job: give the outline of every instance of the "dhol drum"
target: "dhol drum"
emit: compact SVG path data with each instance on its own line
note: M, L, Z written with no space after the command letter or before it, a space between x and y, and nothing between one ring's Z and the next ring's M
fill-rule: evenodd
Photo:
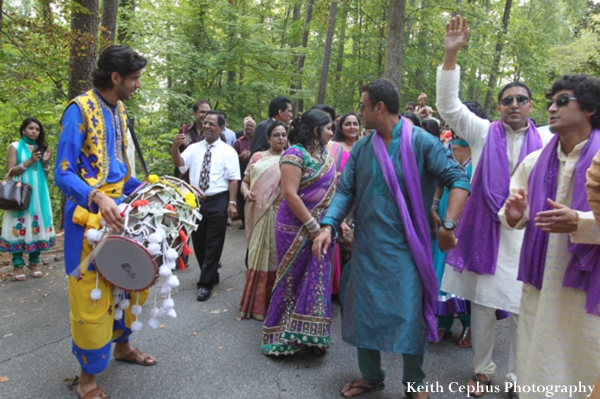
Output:
M165 277L170 286L178 286L178 282L171 277L179 255L191 252L187 246L187 236L196 229L197 223L201 218L198 205L202 194L184 181L170 176L159 177L151 175L148 182L121 203L125 227L123 232L117 236L106 229L99 231L88 233L88 240L97 242L91 257L93 264L102 276L113 285L126 291L141 291L155 284L159 275ZM100 236L105 236L99 240L93 240Z

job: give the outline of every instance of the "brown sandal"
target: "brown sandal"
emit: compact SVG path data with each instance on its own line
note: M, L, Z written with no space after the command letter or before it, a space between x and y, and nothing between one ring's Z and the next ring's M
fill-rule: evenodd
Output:
M458 339L457 345L463 348L468 348L472 347L471 334L471 328L469 327L464 327L459 340Z
M85 394L83 396L78 393L77 394L79 398L80 399L92 399L96 398L103 399L110 399L109 397L103 389L99 386L96 387L96 388L90 391L89 391Z
M115 358L116 361L121 361L129 363L131 363L143 366L153 366L157 363L156 359L151 363L146 362L151 356L147 354L143 353L138 349L134 348L130 353L123 358L119 359ZM139 356L142 356L144 360L140 361L135 359Z

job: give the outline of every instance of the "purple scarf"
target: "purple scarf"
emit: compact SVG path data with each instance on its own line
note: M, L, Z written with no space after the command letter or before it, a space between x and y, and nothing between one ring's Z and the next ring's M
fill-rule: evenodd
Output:
M521 252L518 280L531 284L540 290L542 286L549 234L535 227L534 219L538 212L551 209L546 200L548 197L554 201L556 197L559 162L557 153L559 138L557 134L542 152L529 177L529 210L530 220L528 221ZM562 286L587 291L586 308L587 313L600 316L600 245L574 244L569 239L568 250L572 255L566 269ZM600 149L600 130L594 129L591 134L588 141L584 147L575 169L571 209L586 212L590 210L585 187L587 170L591 164L594 156Z
M446 263L453 266L456 271L461 273L464 269L479 274L495 275L498 254L501 226L498 213L509 195L510 173L508 161L506 133L502 121L491 123L488 135L479 164L473 177L471 194L467 201L456 232L458 243L456 247L448 252L446 259ZM542 148L541 138L532 121L528 120L529 128L525 135L524 142L519 156L518 165L530 153Z
M417 164L414 152L412 148L412 126L402 117L402 127L400 149L402 167L407 191L415 221L412 220L395 174L393 164L382 138L378 133L373 135L373 143L374 151L382 171L383 176L397 205L404 228L410 250L423 284L423 315L429 331L428 339L438 341L437 328L434 311L437 305L437 278L432 264L431 241L430 234L427 227L428 223L425 212Z

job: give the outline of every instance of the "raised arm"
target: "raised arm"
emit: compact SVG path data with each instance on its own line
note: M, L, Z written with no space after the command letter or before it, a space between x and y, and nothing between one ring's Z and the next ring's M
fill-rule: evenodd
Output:
M438 68L436 88L437 93L436 100L436 108L441 118L450 125L454 132L464 139L472 146L476 146L479 140L484 140L491 122L480 118L469 111L459 98L460 72L460 67L456 64L458 51L466 44L469 34L467 19L457 16L450 20L446 27L446 34L444 43L445 51L443 65Z

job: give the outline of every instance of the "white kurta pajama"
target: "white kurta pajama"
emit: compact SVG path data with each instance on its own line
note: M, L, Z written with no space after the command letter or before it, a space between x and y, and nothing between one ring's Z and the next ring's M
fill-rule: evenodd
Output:
M582 384L592 387L600 374L600 317L587 314L585 307L586 292L562 286L565 271L571 257L567 247L569 235L552 233L549 237L541 291L528 283L523 286L520 308L520 319L518 329L517 358L518 385L564 385L568 386ZM571 205L576 164L587 141L577 145L568 156L563 153L559 142L558 149L559 164L556 202L567 206ZM600 234L591 211L578 213L579 219L577 231L570 235L571 242L583 244L600 244ZM511 179L511 192L517 192L520 187L527 189L530 174L542 150L533 153L526 157ZM528 209L514 229L524 229L529 218ZM520 395L521 399L541 397L539 393L527 393L523 391ZM509 229L503 207L499 213L503 226ZM590 394L590 390L574 394L573 398L585 398Z
M495 275L479 274L465 270L461 273L456 272L452 266L446 264L441 286L442 290L471 301L473 347L474 351L474 373L492 375L496 365L491 361L494 339L495 309L511 312L511 352L508 378L514 382L515 378L513 367L515 346L516 324L522 288L522 284L517 278L520 251L523 238L523 231L501 228L497 263ZM460 81L460 68L458 64L454 70L444 70L439 66L437 74L437 100L436 105L439 115L453 130L457 135L470 144L473 169L472 176L474 176L488 136L491 122L481 118L470 112L458 97ZM509 126L504 124L506 134L508 165L511 174L515 171L528 127L515 131ZM539 132L544 147L553 136L550 132Z

